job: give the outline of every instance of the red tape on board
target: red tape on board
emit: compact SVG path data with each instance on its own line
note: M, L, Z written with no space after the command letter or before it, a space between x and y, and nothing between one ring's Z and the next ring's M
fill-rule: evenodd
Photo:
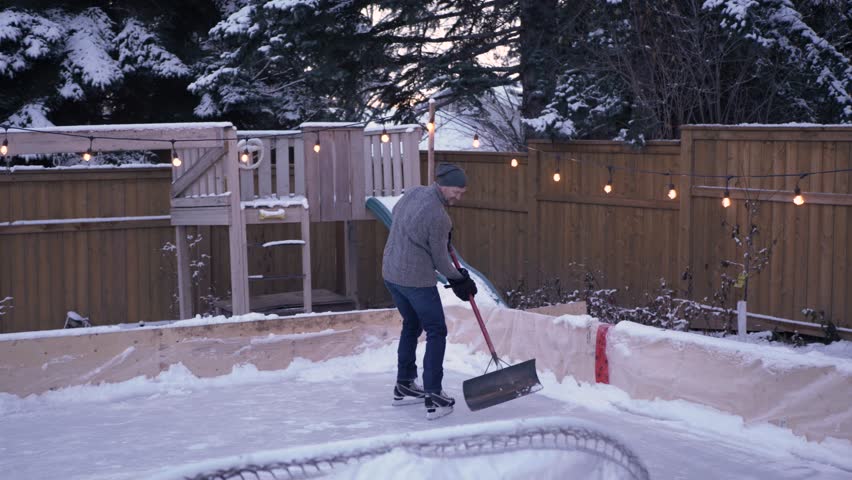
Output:
M595 358L595 379L597 383L602 383L609 384L609 365L606 350L607 334L611 325L602 323L598 325L596 337Z

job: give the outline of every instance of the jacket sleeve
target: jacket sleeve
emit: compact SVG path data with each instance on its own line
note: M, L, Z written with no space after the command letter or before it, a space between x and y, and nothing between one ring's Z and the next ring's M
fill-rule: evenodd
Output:
M429 237L428 241L432 259L436 270L449 279L458 280L463 277L451 262L448 251L448 244L449 236L452 225L448 217L444 216L439 220L434 222L429 228Z

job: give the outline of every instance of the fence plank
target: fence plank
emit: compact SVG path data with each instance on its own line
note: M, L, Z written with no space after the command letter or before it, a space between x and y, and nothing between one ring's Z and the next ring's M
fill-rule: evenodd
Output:
M393 178L393 187L392 189L394 197L402 194L402 184L403 180L402 169L403 161L401 149L401 141L399 133L392 133L390 136L391 141L386 145L391 151Z
M380 139L376 136L372 136L372 144L371 153L372 163L374 196L384 196L389 195L384 191L383 171L384 165L382 160L381 145Z
M271 145L272 139L268 138L261 139L263 147L261 151L263 156L263 161L257 169L257 177L259 196L266 197L272 193L272 170Z
M287 197L290 192L290 159L289 148L292 141L286 138L277 138L275 142L276 170L276 191L279 197Z

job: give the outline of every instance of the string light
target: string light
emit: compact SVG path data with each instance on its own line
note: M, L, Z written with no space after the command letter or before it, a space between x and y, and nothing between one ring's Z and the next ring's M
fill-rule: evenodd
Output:
M23 127L11 127L7 125L0 125L4 130L4 139L0 147L0 155L5 156L9 155L9 145L8 132L9 128L17 129L22 131L50 135L58 135L79 138L88 138L90 142L89 148L82 155L83 161L90 161L93 156L93 143L94 139L126 141L170 141L174 150L174 140L166 140L159 138L147 138L137 137L87 136L77 133L42 131L38 129ZM852 172L852 168L843 168L828 170L816 171L792 174L774 174L742 176L742 178L771 178L798 175L800 180L810 175L848 172ZM667 173L633 168L628 170L638 173L664 175L669 176L668 197L672 199L677 198L678 193L671 179L672 173ZM727 208L731 205L729 181L736 176L727 176L723 206ZM806 202L801 193L801 189L797 181L793 200L796 205L802 205ZM722 175L704 175L688 173L680 173L681 176L708 178L718 178ZM181 141L192 142L222 140L218 138L192 138L179 140ZM433 114L425 128L431 133L435 131L436 127ZM473 144L475 148L479 148L481 144L477 131L474 135ZM561 181L561 174L558 168L553 176L555 182ZM313 149L319 154L320 148L320 142L318 137ZM517 158L512 158L510 163L512 167L520 166ZM172 160L174 165L175 160L182 163L175 150ZM352 122L346 126L362 125L367 122ZM256 138L268 137L274 137L274 135L261 135ZM611 192L611 172L614 167L610 167L610 180L609 184ZM532 147L527 146L527 150L538 150ZM386 127L383 125L383 136L386 132Z
M385 127L383 125L383 129L381 135L381 142L383 143L387 143L390 141L390 137Z
M806 177L809 173L802 173L797 181L795 186L794 193L793 203L798 206L804 205L805 201L801 193L801 188L800 190L799 182Z
M613 187L612 186L612 174L613 168L612 166L608 166L609 174L609 178L607 183L604 187L604 191L608 194L612 192Z
M733 177L729 176L726 179L726 185L723 199L722 200L722 204L724 208L728 208L731 204L731 202L729 190L728 183Z
M92 148L94 137L89 137L90 142L89 147L82 155L82 159L87 162L91 160L92 156Z
M801 194L800 186L796 186L794 191L794 195L793 202L795 205L799 206L803 205L806 202Z
M671 199L673 200L677 198L677 192L674 184L671 180L671 173L668 174L669 178L669 181L668 192L667 196Z
M250 161L250 156L249 152L247 148L245 148L241 154L240 159L241 162L246 164Z
M174 167L179 167L182 163L182 161L177 154L175 147L175 140L171 140L172 149L172 160L171 162Z

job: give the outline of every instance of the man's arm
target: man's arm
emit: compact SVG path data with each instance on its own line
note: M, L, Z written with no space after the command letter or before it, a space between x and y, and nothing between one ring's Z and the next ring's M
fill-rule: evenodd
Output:
M436 221L429 227L429 246L433 263L437 271L444 275L447 279L458 280L462 279L463 275L457 270L450 260L447 247L451 228L451 223L444 221Z

